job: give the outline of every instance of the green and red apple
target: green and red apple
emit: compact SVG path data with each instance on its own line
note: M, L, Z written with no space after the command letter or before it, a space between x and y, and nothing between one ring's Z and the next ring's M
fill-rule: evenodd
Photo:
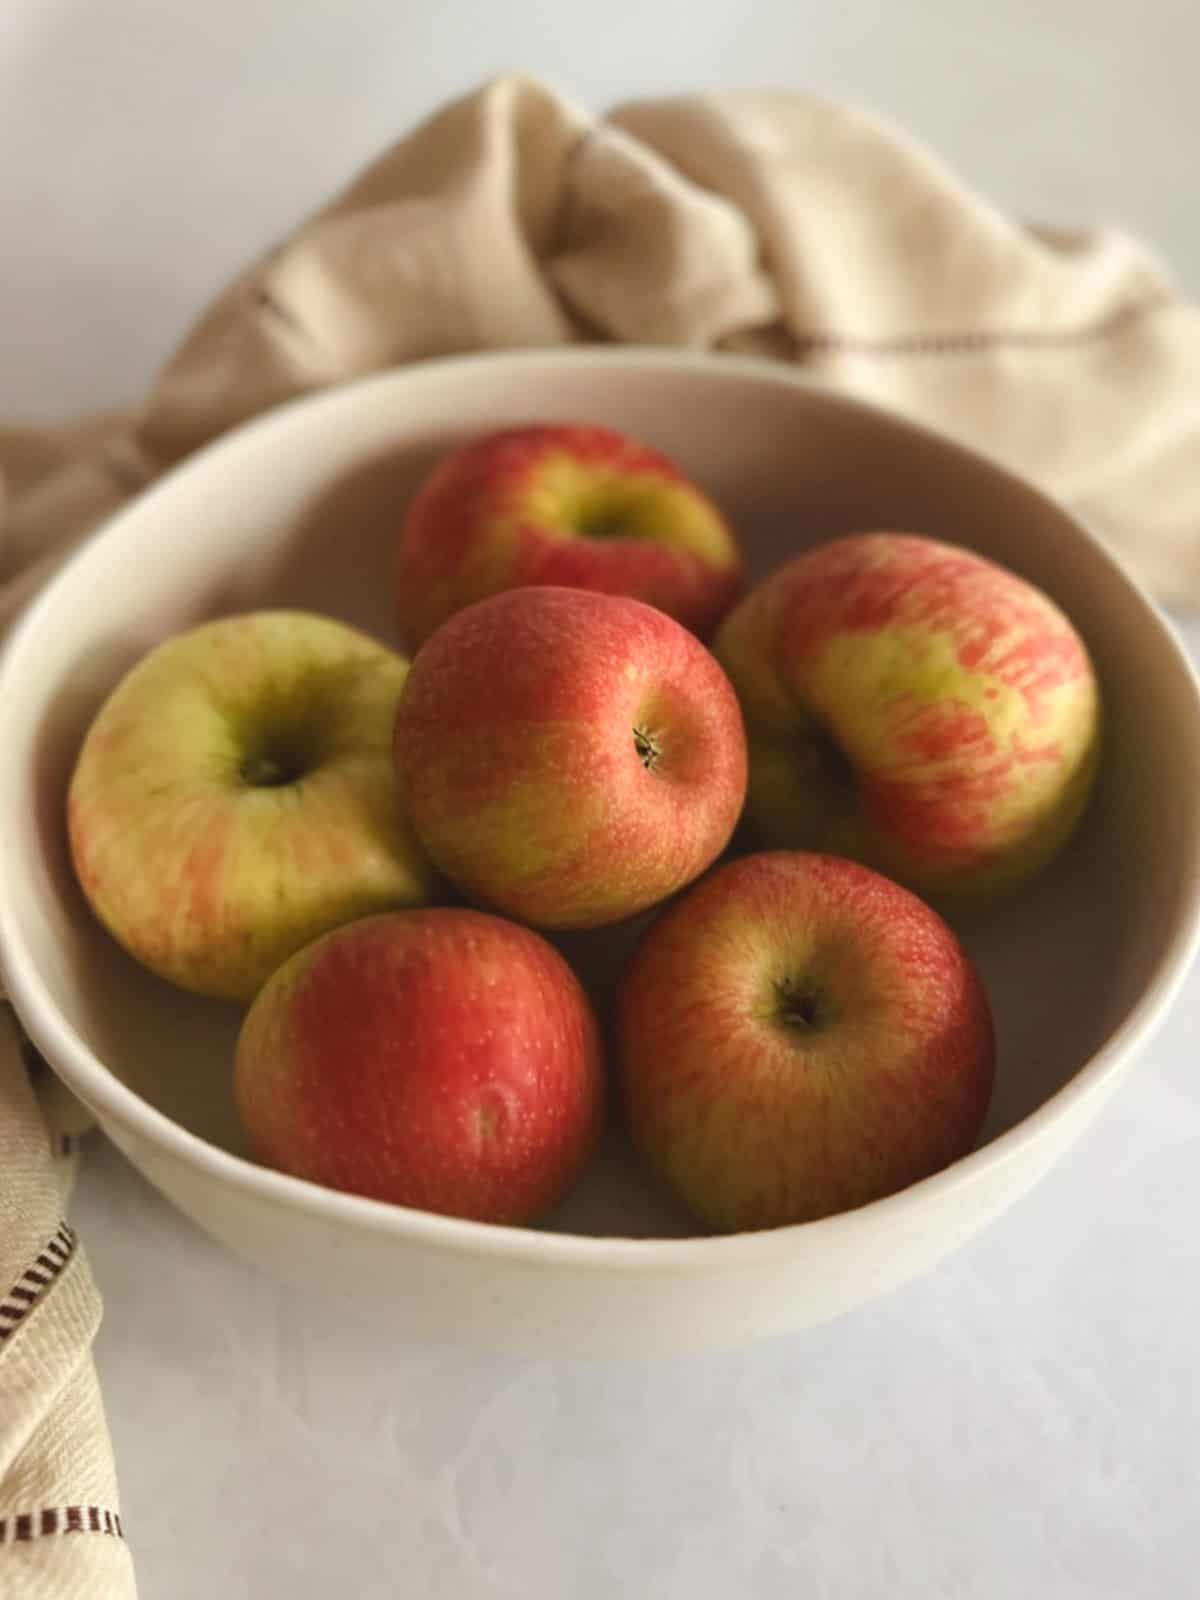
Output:
M720 866L668 908L642 937L622 983L617 1009L617 1039L623 1090L634 1138L665 1185L705 1224L723 1230L760 1229L813 1220L869 1203L937 1172L972 1149L986 1114L994 1070L993 1026L983 983L952 931L929 906L893 881L844 858L798 852L749 855Z
M549 586L510 589L457 613L428 640L413 661L396 717L395 758L405 808L432 861L470 898L535 926L557 929L596 927L632 916L679 890L709 866L726 846L742 808L746 777L745 739L735 694L720 667L695 636L662 612L631 598Z
M332 1188L402 1205L489 1222L528 1222L551 1208L578 1174L592 1149L602 1121L603 1073L598 1027L581 988L565 961L539 936L510 922L469 909L441 908L370 916L324 936L294 955L260 992L244 1021L235 1056L235 1100L256 1158L276 1169Z
M356 630L326 618L302 612L258 612L209 622L165 641L134 666L103 704L87 734L70 783L67 821L77 878L99 918L126 949L155 973L195 993L248 1000L284 960L319 934L366 913L425 902L437 878L404 813L391 760L392 729L408 662Z
M662 453L612 430L594 425L544 424L493 431L448 454L423 482L407 509L398 537L395 578L399 614L408 645L415 650L444 620L465 606L504 589L531 584L564 586L634 596L666 612L705 638L736 599L742 584L741 562L733 534L714 502Z
M713 646L736 688L746 721L751 761L746 814L761 844L820 849L857 858L930 895L982 892L1029 876L1062 848L1083 812L1097 763L1101 709L1097 681L1085 644L1067 617L1043 592L1008 570L959 546L913 535L879 532L841 538L795 558L752 591L726 619Z

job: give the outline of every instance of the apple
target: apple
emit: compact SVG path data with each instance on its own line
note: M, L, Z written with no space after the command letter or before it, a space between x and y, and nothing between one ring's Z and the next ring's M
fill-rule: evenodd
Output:
M137 663L106 700L88 730L68 789L68 830L78 880L100 920L129 952L158 975L199 994L247 1000L287 957L320 933L365 913L426 901L437 878L405 817L391 763L391 729L408 666L405 660L351 627L306 612L256 612L205 623L162 643Z
M635 1139L659 1177L703 1223L720 1230L762 1229L812 1220L868 1203L933 1174L971 1149L985 1117L993 1078L993 1027L983 984L952 931L925 902L879 873L842 858L796 851L748 855L719 867L662 914L643 936L623 980L617 1005L616 1034L623 1090Z
M630 917L683 887L715 860L730 838L745 798L746 746L736 698L720 667L695 636L662 612L631 598L549 586L507 590L455 614L419 650L405 686L396 718L395 755L401 791L416 831L435 864L470 898L535 926L558 929L596 927Z
M390 1202L483 1221L516 1223L532 1220L553 1206L586 1162L602 1121L602 1056L596 1020L568 964L537 933L469 908L438 908L373 915L323 936L292 957L265 985L244 1019L235 1057L235 1100L255 1156L267 1165L323 1185Z
M407 509L398 535L395 574L399 614L407 641L414 650L452 613L490 594L521 585L550 584L635 596L663 610L705 638L741 592L741 564L734 537L716 505L665 456L610 429L591 425L543 424L491 432L448 454L424 480Z
M859 859L929 895L956 896L988 891L1036 872L1060 850L1083 812L1099 756L1100 696L1087 649L1070 621L1048 597L1009 570L956 545L914 535L878 531L840 538L797 557L756 588L725 621L713 648L738 690L751 749L747 816L761 845L827 850Z

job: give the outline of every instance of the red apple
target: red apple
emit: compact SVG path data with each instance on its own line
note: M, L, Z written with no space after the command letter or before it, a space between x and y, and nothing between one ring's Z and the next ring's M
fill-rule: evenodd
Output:
M745 793L745 742L735 695L714 659L692 634L663 613L632 599L552 586L509 590L457 613L419 650L400 700L395 729L395 759L407 811L432 860L469 896L526 922L549 928L584 928L616 922L660 901L699 875L725 847L737 820Z
M767 845L822 849L855 857L927 893L958 894L992 889L1037 871L1061 849L1082 813L1098 760L1100 710L1097 684L1085 645L1061 610L1027 581L966 549L918 536L881 532L841 538L792 560L751 593L725 621L714 647L740 695L751 750L747 816Z
M578 982L557 952L532 931L469 909L443 908L367 917L323 937L296 954L264 987L246 1017L237 1047L234 1095L256 1158L273 1167L323 1185L390 1202L488 1222L524 1222L550 1208L584 1165L602 1118L602 1061L597 1026Z
M492 593L525 584L552 584L633 596L658 607L703 637L710 632L741 591L741 563L733 535L715 504L662 454L605 427L561 424L520 427L490 433L447 455L424 481L408 508L398 537L396 587L402 629L414 649L454 612Z
M255 612L208 622L165 641L134 666L102 706L87 734L69 787L68 824L76 874L96 914L130 953L159 975L192 992L247 1000L284 959L322 932L369 912L428 901L436 876L403 813L391 759L392 727L408 662L357 630L313 613Z
M948 925L909 891L868 869L838 857L779 851L748 856L721 866L669 908L641 939L622 984L617 1009L617 1039L624 1090L635 1138L657 1173L701 1221L721 1230L748 1230L808 1221L873 1201L934 1173L971 1149L985 1117L993 1076L993 1032L986 991Z

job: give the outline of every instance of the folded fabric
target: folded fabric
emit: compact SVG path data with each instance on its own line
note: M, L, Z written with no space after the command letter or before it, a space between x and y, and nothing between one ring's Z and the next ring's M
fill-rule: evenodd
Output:
M868 114L797 94L713 93L626 104L598 122L538 82L506 76L434 114L223 292L166 364L139 414L60 430L0 429L0 473L10 481L0 532L0 576L26 594L57 555L157 473L226 429L276 403L371 371L453 352L604 340L747 353L788 361L822 381L895 408L1002 459L1072 505L1166 601L1200 601L1200 311L1180 299L1155 257L1122 233L1029 226L1006 218L907 138Z
M0 631L78 540L157 475L230 427L278 403L370 372L455 352L607 341L759 355L905 413L999 458L1067 502L1168 602L1200 603L1200 312L1180 299L1154 256L1120 233L1031 226L1006 218L907 138L867 114L801 95L741 93L701 94L627 104L598 121L536 81L505 76L437 112L223 291L169 360L137 415L100 417L55 429L0 428ZM0 1410L0 1594L98 1599L132 1594L132 1574L117 1515L110 1450L89 1355L99 1305L79 1249L61 1219L61 1116L79 1117L61 1094L46 1120L38 1111L13 1038L0 1046Z
M111 1446L90 1348L100 1317L100 1300L83 1252L63 1214L77 1159L77 1138L86 1120L77 1104L29 1054L0 995L0 1594L9 1600L122 1600L135 1594L132 1562L122 1535Z

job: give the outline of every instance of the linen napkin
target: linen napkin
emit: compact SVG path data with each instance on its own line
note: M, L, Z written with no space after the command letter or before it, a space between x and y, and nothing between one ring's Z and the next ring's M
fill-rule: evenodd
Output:
M697 94L625 104L598 121L541 83L510 75L437 111L224 290L165 365L138 413L55 430L0 429L0 479L8 479L8 510L0 509L0 576L27 593L64 549L160 471L231 426L280 401L386 367L465 350L611 341L750 353L791 362L821 381L888 405L982 449L1031 477L1082 515L1166 601L1200 603L1200 310L1180 298L1155 256L1119 231L1032 226L1010 219L963 185L935 157L869 114L802 95L741 92Z
M122 1535L112 1452L91 1352L101 1303L81 1247L63 1214L77 1159L77 1139L88 1120L81 1108L22 1045L18 1029L0 993L0 1594L7 1600L119 1600L135 1594L132 1562Z
M434 113L227 287L169 358L137 414L91 418L55 429L0 428L0 629L86 533L164 470L228 428L282 401L388 367L456 352L607 341L751 354L790 363L825 383L887 405L981 449L1032 478L1077 511L1165 601L1200 603L1200 312L1181 298L1155 256L1116 229L1071 230L1011 220L966 187L931 154L869 114L800 94L739 92L698 94L628 103L597 120L540 82L507 75ZM62 1224L61 1116L80 1117L63 1096L40 1118L14 1041L0 1040L0 1296L0 1394L0 1594L128 1596L134 1585L117 1515L111 1458L89 1354L99 1305L75 1238Z

